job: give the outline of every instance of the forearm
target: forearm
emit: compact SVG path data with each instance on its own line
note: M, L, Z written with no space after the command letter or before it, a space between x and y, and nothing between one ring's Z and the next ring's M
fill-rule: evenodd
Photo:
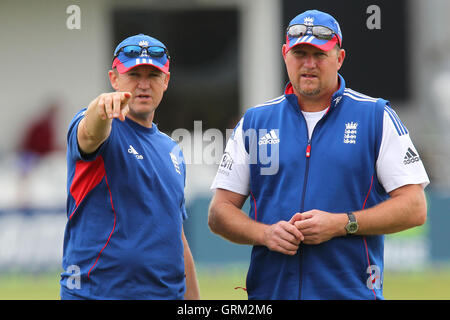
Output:
M266 247L270 250L279 252L288 255L296 255L299 244L304 238L301 232L293 225L291 221L285 221L281 220L273 224L264 224L256 221L248 217L241 209L247 197L237 193L217 188L216 193L211 202L208 221L209 226L212 231L235 243Z
M359 229L357 234L364 235L389 234L401 231L424 224L426 220L426 202L424 193L420 185L409 185L402 188L404 192L392 192L391 198L381 203L374 207L365 210L354 212L359 225Z
M263 243L264 231L268 226L251 219L241 210L232 204L228 203L214 203L214 200L210 206L208 223L210 228L213 232L222 236L230 241L240 244L257 245L262 245Z
M423 190L420 185L408 185L397 189L390 193L391 198L371 208L359 211L353 211L359 227L355 235L377 235L393 233L408 229L425 223L426 217L426 202ZM300 214L296 214L292 222L304 235L304 242L308 244L318 244L339 236L346 236L347 233L345 228L349 220L346 213L331 213L318 210L312 210Z
M85 117L80 122L78 126L77 136L80 149L85 153L92 153L107 139L111 131L111 125L114 118L124 121L125 117L129 110L128 102L131 97L131 92L113 92L111 93L105 93L100 95L90 103L85 113Z
M190 248L185 237L183 232L184 255L185 271L186 286L186 290L184 298L187 300L196 300L200 299L199 287L197 279L194 261L193 257L191 253Z
M91 104L86 111L84 118L80 121L77 134L79 146L83 152L87 153L91 153L95 151L107 138L110 135L112 119L102 119L96 110L95 105Z

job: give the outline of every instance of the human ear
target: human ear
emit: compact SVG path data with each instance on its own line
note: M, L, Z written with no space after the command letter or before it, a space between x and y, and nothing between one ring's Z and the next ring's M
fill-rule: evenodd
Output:
M109 70L108 74L110 81L110 83L114 90L118 91L118 79L119 75L117 69L113 69L115 70Z
M338 70L342 67L346 54L346 53L344 49L339 49L338 53L337 51L338 66Z

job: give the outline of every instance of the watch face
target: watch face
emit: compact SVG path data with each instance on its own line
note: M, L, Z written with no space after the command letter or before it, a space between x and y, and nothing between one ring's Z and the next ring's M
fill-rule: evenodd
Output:
M355 222L352 222L348 223L348 224L346 228L348 233L352 234L356 232L358 229L358 224Z

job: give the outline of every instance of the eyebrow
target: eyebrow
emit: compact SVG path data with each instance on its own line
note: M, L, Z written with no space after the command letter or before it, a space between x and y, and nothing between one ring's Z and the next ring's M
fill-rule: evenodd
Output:
M304 53L309 53L313 54L322 53L327 54L327 51L319 50L308 51L308 50L300 48L292 48L293 52Z
M162 76L164 73L158 70L143 71L131 70L128 73L127 71L127 75L131 76L136 75L143 77L150 76Z

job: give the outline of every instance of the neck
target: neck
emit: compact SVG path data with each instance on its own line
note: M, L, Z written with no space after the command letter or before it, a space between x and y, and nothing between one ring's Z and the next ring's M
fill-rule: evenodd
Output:
M154 112L151 113L151 114L143 116L134 114L130 112L127 115L128 118L133 121L144 127L151 128L154 117Z
M320 96L312 97L303 95L296 92L297 99L301 110L307 112L318 112L324 110L330 106L331 102L332 94L328 94L325 96L318 97Z
M301 110L307 112L317 112L322 111L329 107L330 106L331 98L324 101L318 101L320 100L315 101L311 100L307 100L302 97L298 97L298 102Z
M302 94L293 88L297 97L299 106L302 111L309 112L316 112L323 111L331 105L331 100L333 95L339 88L339 80L334 88L335 89L330 90L323 94L319 94L314 96L310 96Z

